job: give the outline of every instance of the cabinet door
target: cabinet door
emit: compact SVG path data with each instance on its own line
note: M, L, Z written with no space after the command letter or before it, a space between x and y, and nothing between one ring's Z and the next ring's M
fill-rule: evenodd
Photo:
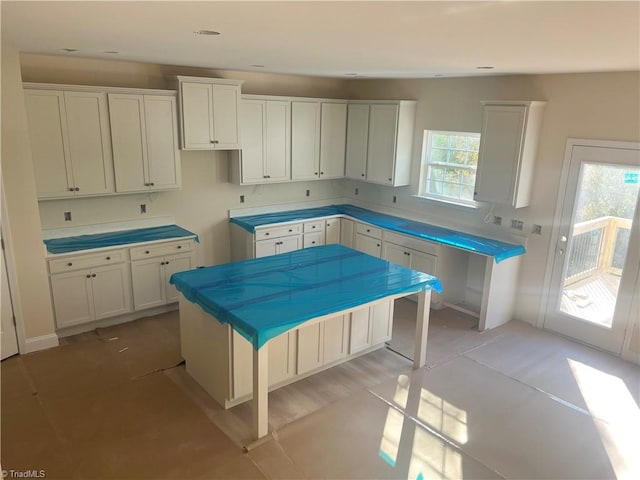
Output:
M343 358L348 354L349 340L348 316L343 315L338 317L330 318L324 322L323 349L323 358L324 364L328 364Z
M212 91L213 130L211 138L213 141L216 149L236 149L240 148L240 142L238 114L240 99L240 87L235 85L224 85L212 84Z
M166 304L166 290L164 280L164 271L163 259L159 257L135 261L131 262L131 272L133 289L134 307L135 311Z
M290 166L291 162L290 149L291 120L290 109L290 103L285 101L266 101L266 107L265 136L264 169L268 182L279 182L290 180Z
M302 239L300 235L296 235L298 236L284 237L278 240L279 244L277 248L277 253L285 253L294 251L302 248Z
M94 320L94 315L93 298L91 288L91 272L87 270L51 275L51 286L57 327L61 328L73 325L85 323Z
M73 172L74 186L77 195L106 194L114 191L113 172L113 161L110 143L110 132L108 124L108 111L105 93L64 91L65 106L69 139L69 154Z
M384 184L393 184L396 143L397 133L398 105L374 104L370 108L370 115L367 157L367 181Z
M371 322L371 345L376 345L384 342L390 340L392 336L393 314L392 302L385 302L371 307L371 312L370 316Z
M428 254L413 250L410 250L410 267L415 270L432 275L436 276L436 261L437 257L433 255Z
M411 262L411 255L409 250L401 246L388 242L384 242L382 254L382 258L383 258L393 263L404 266L409 267Z
M349 219L341 218L340 221L340 244L350 248L354 248L354 227L355 229L354 221Z
M340 243L341 231L341 219L337 218L326 220L325 225L325 244L335 244Z
M171 303L179 300L179 293L175 287L168 282L174 273L193 269L192 260L192 254L176 254L167 256L163 258L164 268L164 273L163 271L165 288L166 293L165 298L166 303Z
M320 179L343 178L345 175L345 159L346 137L347 107L347 103L334 103L322 102L320 146Z
M120 192L131 192L148 190L148 177L146 169L147 157L147 147L144 116L144 101L142 95L119 94L109 94L108 99L114 163L116 190Z
M70 163L68 161L68 140L63 92L44 90L25 90L24 93L29 132L31 150L33 162L37 194L38 198L50 198L70 196L74 194L69 189L73 187L73 180Z
M299 328L297 332L298 337L297 348L297 373L302 374L319 367L323 364L322 347L322 334L323 322Z
M319 102L307 102L293 101L291 104L291 113L292 117L291 126L291 171L293 180L314 180L319 178L320 169L320 122L321 108Z
M369 308L364 308L359 310L358 310L351 313L350 331L350 342L349 353L354 354L367 348L371 345L369 328L370 324L369 319Z
M188 150L193 149L213 149L213 102L212 96L213 92L211 84L183 82L181 85L181 105L183 120L183 129L182 133L183 139L183 148Z
M324 232L317 232L315 233L309 233L303 235L303 248L307 248L310 247L323 245L325 244L324 237Z
M260 100L249 100L243 99L240 105L240 123L242 147L241 166L242 183L261 183L266 182L264 168L264 152L265 142L264 138L265 120L265 102Z
M377 239L358 233L356 233L355 238L355 249L373 256L377 257L381 257L381 241Z
M255 243L255 258L259 258L263 257L277 254L280 240L278 239L273 239L271 240L262 240Z
M171 96L144 95L144 113L146 138L147 162L148 169L147 174L151 189L166 189L179 188L181 184L180 155L178 148L177 132L176 99Z
M369 128L369 105L363 104L348 104L347 127L346 150L345 173L345 177L360 180L365 180L367 168L367 155Z
M131 277L128 263L93 268L91 271L92 277L92 284L95 318L97 320L131 312Z
M507 205L513 205L515 201L515 187L517 180L526 114L526 106L485 106L481 136L474 200Z

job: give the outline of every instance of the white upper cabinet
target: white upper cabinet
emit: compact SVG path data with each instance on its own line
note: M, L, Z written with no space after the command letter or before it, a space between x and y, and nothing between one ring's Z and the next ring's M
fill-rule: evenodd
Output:
M369 104L348 104L347 129L345 177L358 180L366 180L368 138L369 126Z
M246 97L241 100L240 114L241 122L242 150L232 166L232 176L237 183L250 184L276 182L290 181L291 146L291 106L289 101L266 100Z
M158 95L115 94L111 92L108 97L114 161L116 192L131 192L179 188L181 184L180 167L180 157L178 149L176 103L174 96Z
M391 186L404 186L410 183L411 158L415 120L416 101L398 101L370 102L350 102L347 133L346 164L346 177Z
M240 148L239 106L241 81L232 80L177 76L180 99L180 110L182 150L227 150Z
M75 91L63 91L48 89L31 89L29 85L25 90L25 103L28 121L31 147L35 173L37 194L39 199L108 194L114 191L113 178L113 162L111 149L106 98L106 94L101 92Z
M292 164L291 168L292 176L292 180L314 180L319 178L320 172L320 135L321 113L321 105L320 101L298 101L296 100L291 102L292 115L291 134L291 154Z
M321 113L320 144L320 179L326 179L343 178L345 171L346 126L347 118L347 104L335 102L322 102Z
M525 101L527 102L484 102L484 111L474 198L479 201L512 206L516 208L524 207L529 204L534 165L543 110L545 102Z

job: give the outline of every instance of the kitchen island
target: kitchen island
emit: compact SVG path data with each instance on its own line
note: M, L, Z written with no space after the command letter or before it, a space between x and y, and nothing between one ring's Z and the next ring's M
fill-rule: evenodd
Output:
M390 337L393 314L393 301L398 298L417 293L419 301L416 328L414 365L417 369L425 364L431 289L441 291L439 280L432 276L338 245L326 245L283 254L194 270L173 275L171 281L182 295L180 301L181 346L188 373L197 381L225 408L252 398L254 438L258 439L268 434L268 391L383 346ZM250 371L251 385L248 394L241 389L249 375Z

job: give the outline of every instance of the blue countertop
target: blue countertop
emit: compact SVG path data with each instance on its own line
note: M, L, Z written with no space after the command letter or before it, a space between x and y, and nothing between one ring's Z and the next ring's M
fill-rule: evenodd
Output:
M390 215L380 213L350 205L332 205L330 206L240 217L233 217L229 220L251 233L255 232L256 227L271 224L284 222L309 220L315 218L339 215L346 215L353 218L385 229L469 251L493 257L497 263L508 258L524 254L526 250L524 246L491 239Z
M335 244L309 248L287 253L182 272L172 275L170 281L186 298L223 323L228 323L258 349L269 340L313 318L338 312L392 295L414 293L431 288L441 293L441 285L437 278L351 249L340 245Z
M48 252L52 254L59 254L92 249L110 247L145 242L174 239L174 238L195 237L196 241L200 241L194 233L176 225L166 225L164 226L152 227L112 232L59 238L44 240Z

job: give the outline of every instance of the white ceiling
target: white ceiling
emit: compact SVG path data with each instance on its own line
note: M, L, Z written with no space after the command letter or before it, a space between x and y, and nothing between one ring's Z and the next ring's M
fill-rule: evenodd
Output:
M640 70L640 2L542 1L401 2L397 1L314 2L174 1L39 2L2 0L2 40L24 52L96 58L104 58L198 67L349 78L355 74L371 78L415 78L443 76L618 71ZM202 29L220 31L220 36L203 36L192 33ZM62 48L74 48L78 52L64 53ZM494 66L493 70L477 70L482 66Z

